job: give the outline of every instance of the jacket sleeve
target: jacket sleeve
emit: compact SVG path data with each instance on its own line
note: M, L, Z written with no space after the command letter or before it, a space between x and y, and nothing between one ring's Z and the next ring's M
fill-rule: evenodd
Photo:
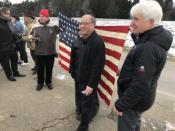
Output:
M75 53L74 46L72 46L71 49L70 59L69 72L71 75L73 79L74 77L74 67L73 67L75 59ZM73 45L73 44L72 43L72 45Z
M92 57L94 57L94 61L93 61L90 73L90 76L88 82L88 86L89 86L94 89L97 88L99 82L101 77L101 74L104 68L105 60L105 46L103 41L101 41L103 40L99 41L96 45L94 50L92 54Z
M148 96L148 95L152 89L151 90L152 85L151 84L154 76L156 72L157 64L157 57L155 54L155 47L147 46L142 46L141 49L138 50L134 56L134 72L133 76L132 81L129 86L129 87L119 99L115 102L115 106L117 110L122 112L132 108L145 97Z

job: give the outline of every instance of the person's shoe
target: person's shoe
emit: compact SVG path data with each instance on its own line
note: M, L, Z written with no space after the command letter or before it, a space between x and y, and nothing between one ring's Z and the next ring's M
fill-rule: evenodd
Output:
M88 126L82 126L82 124L80 124L77 129L76 131L89 131Z
M81 119L81 113L76 111L76 118L79 122Z
M28 61L26 64L25 62L21 64L22 66L29 65Z
M48 89L53 89L54 88L52 84L53 83L48 83L50 84L47 84Z
M15 77L25 77L26 75L18 73L14 74Z
M37 91L40 91L42 89L43 85L42 84L38 84L36 88Z
M32 73L32 75L36 75L37 74L37 70L34 70Z
M37 69L35 65L32 69L31 67L31 71L35 71Z
M18 64L20 64L20 65L24 62L20 60L19 62L18 60Z
M13 76L9 76L8 78L7 76L8 80L12 81L16 81L16 80Z

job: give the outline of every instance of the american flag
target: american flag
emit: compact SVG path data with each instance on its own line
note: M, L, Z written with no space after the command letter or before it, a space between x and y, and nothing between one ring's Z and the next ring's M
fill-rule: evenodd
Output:
M104 70L102 73L100 82L98 86L98 92L100 97L104 100L107 105L110 105L110 102L112 98L112 95L116 78L116 77L118 70L119 61L123 50L125 40L127 36L128 30L128 26L96 26L96 31L103 39L105 43L105 53L106 51L105 57L106 57ZM79 26L79 22L66 16L61 13L59 13L59 24L60 30L59 37L60 35L59 52L59 62L62 68L66 70L67 71L69 71L70 58L71 46L72 42L77 38Z

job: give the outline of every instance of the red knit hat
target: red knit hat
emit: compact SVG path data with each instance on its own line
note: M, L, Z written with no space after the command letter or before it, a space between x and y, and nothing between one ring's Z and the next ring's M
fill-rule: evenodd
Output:
M48 9L41 9L39 13L39 15L46 16L44 17L49 17L49 13Z

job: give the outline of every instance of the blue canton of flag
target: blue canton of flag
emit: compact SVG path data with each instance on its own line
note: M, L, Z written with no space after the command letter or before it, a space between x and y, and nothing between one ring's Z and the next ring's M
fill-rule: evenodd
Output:
M60 41L66 44L71 47L71 45L76 38L77 38L78 34L79 26L79 22L73 19L66 16L60 12L59 12L58 16L59 20L59 27L60 31L59 33Z

